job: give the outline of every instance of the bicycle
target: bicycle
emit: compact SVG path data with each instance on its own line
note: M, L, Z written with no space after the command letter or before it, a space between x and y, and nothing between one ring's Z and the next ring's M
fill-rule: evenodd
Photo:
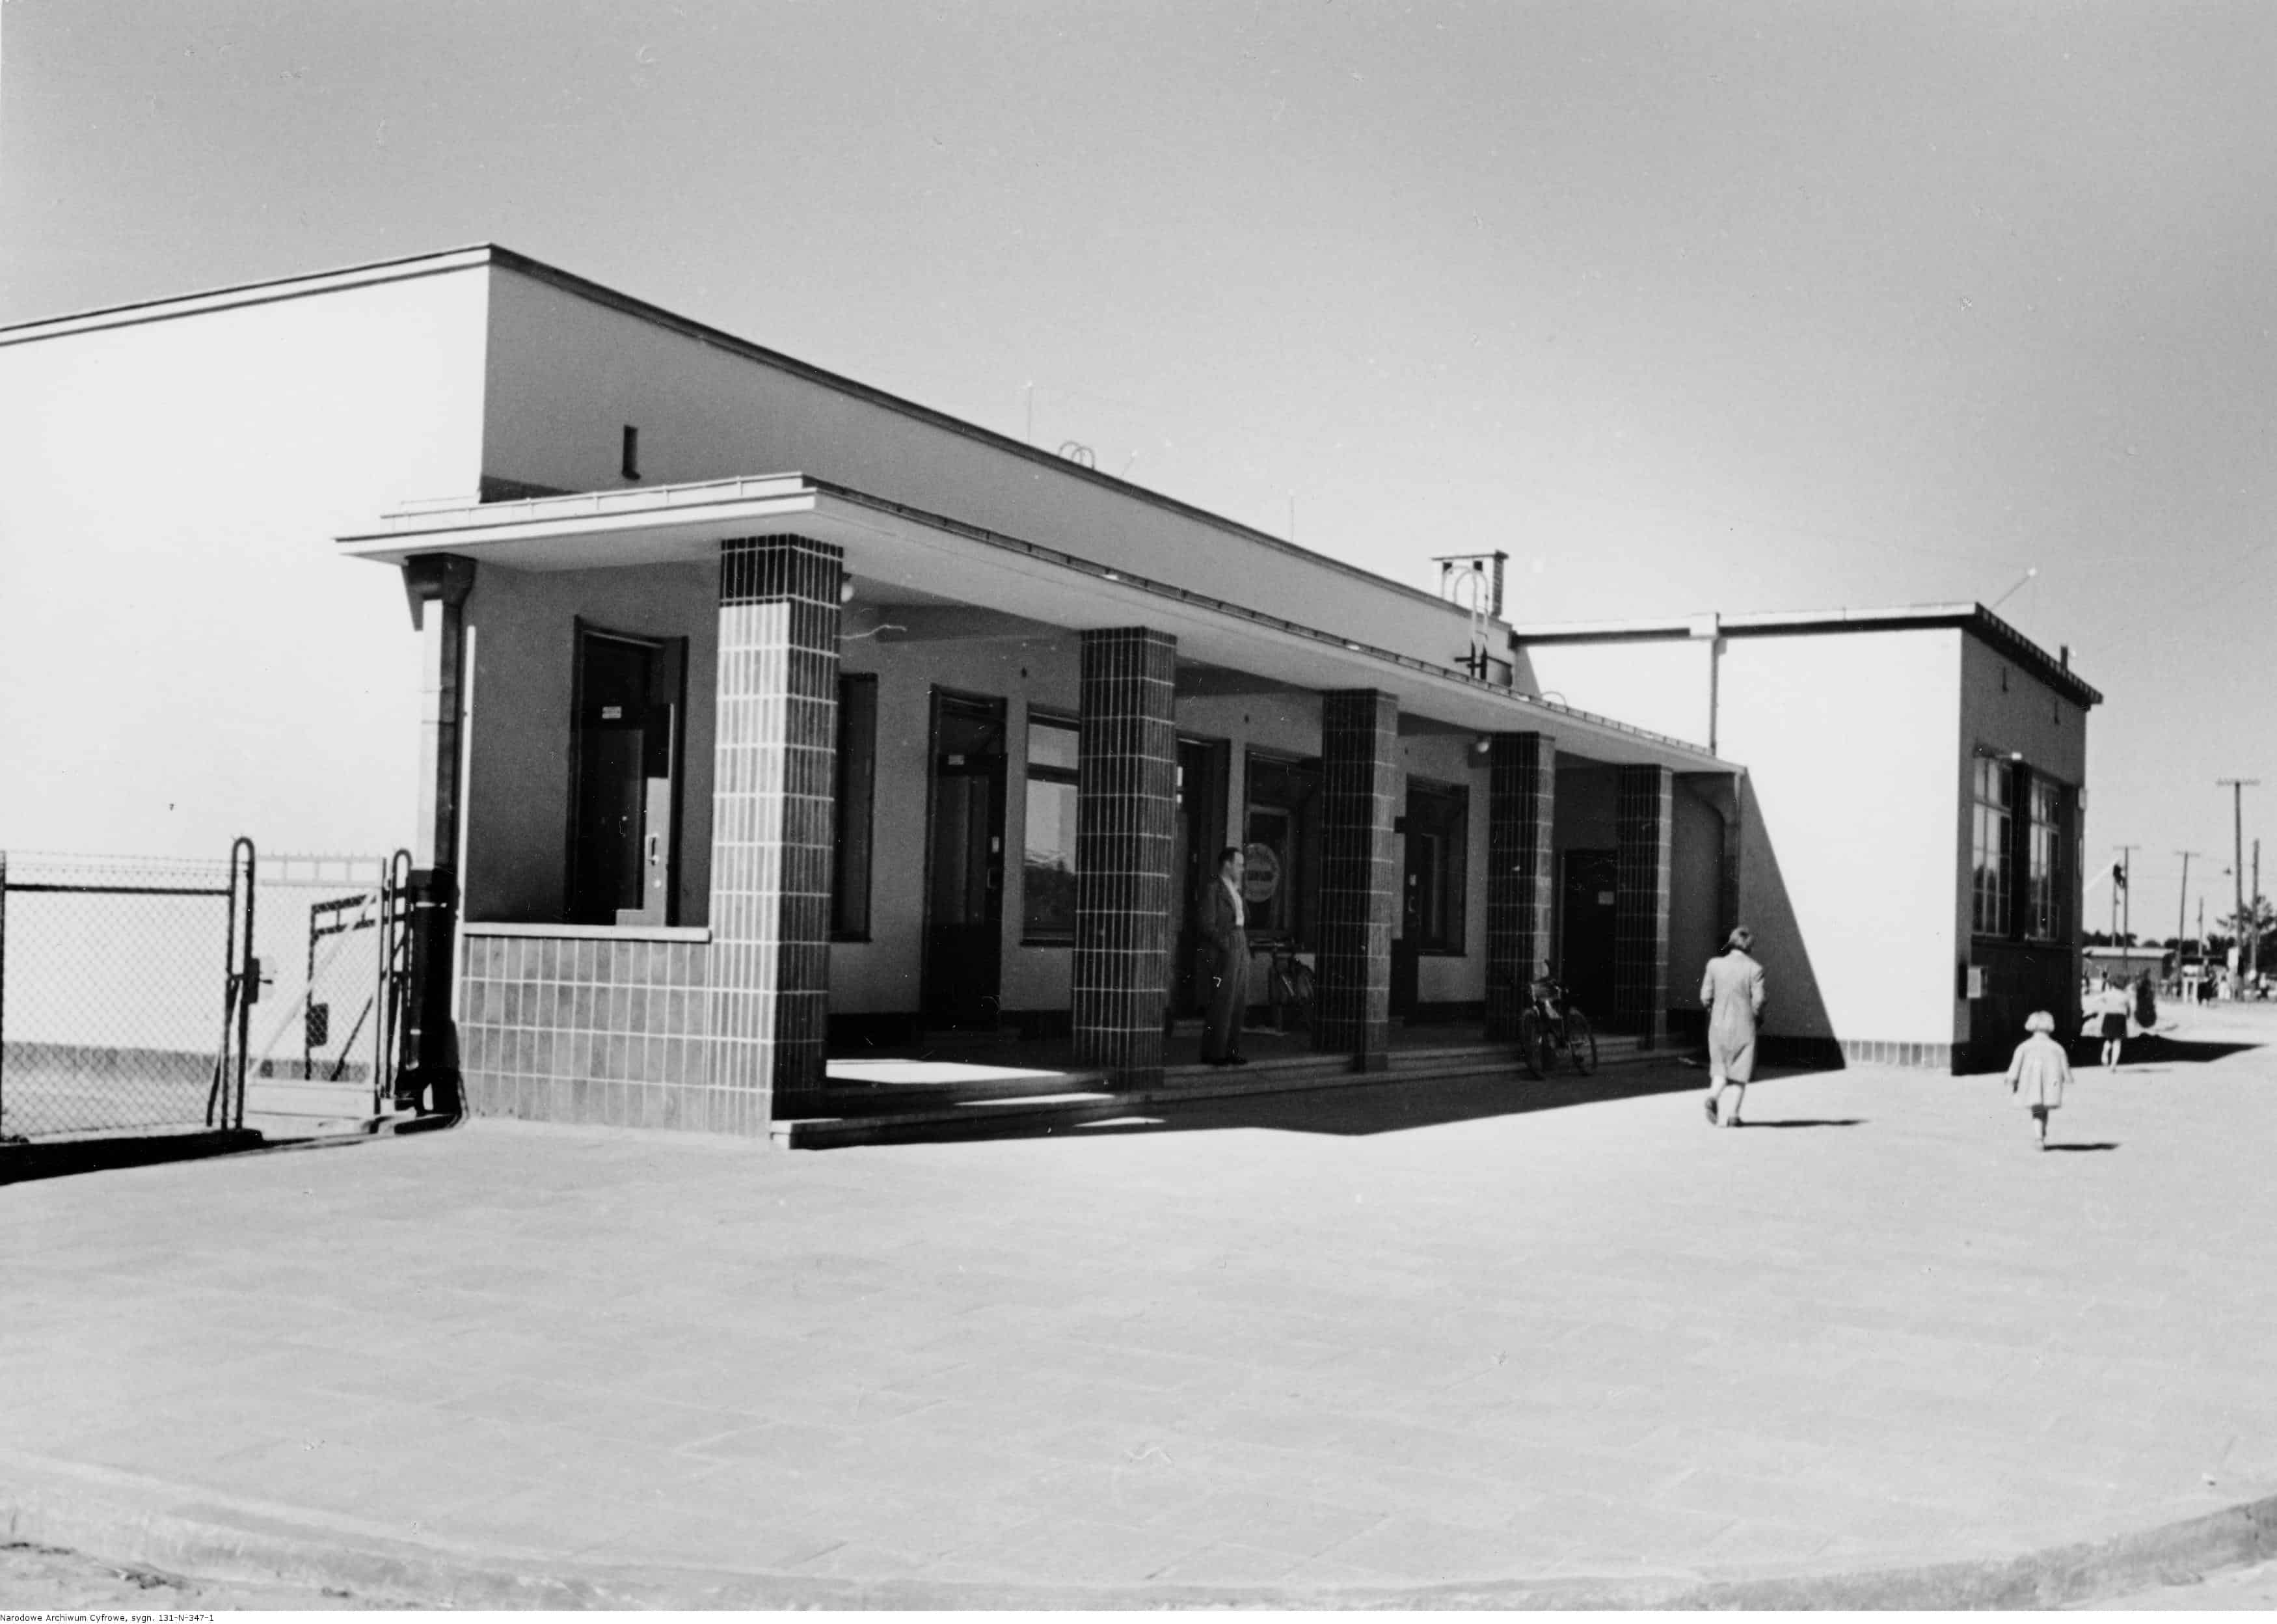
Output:
M1561 1052L1579 1076L1591 1076L1597 1067L1597 1048L1593 1028L1583 1013L1572 1004L1560 983L1546 978L1533 983L1527 1007L1520 1013L1519 1039L1521 1057L1529 1077L1540 1081L1555 1069Z
M1268 999L1276 1030L1284 1033L1300 1030L1309 1034L1312 1029L1315 987L1313 968L1298 957L1294 942L1286 939L1272 945L1268 976Z

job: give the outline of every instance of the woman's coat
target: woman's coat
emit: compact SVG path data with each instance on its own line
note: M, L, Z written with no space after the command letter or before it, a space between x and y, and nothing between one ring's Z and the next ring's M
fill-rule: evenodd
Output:
M1766 1000L1764 968L1744 951L1735 949L1709 962L1699 995L1710 1012L1708 1039L1711 1059L1721 1059L1723 1074L1728 1081L1744 1083L1751 1079L1759 1016Z

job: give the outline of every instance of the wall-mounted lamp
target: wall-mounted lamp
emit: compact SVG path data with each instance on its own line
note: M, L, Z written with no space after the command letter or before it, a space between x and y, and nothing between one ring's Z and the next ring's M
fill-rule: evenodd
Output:
M1474 740L1474 749L1476 753L1485 755L1490 753L1492 742L1490 736L1482 734Z
M849 576L842 577L839 593L841 604L851 603L855 596L855 585L853 578Z

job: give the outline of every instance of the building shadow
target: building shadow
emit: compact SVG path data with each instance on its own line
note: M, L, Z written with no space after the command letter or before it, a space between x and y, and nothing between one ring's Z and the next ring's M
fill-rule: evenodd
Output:
M1740 834L1740 919L1755 934L1751 954L1763 964L1769 1001L1759 1050L1765 1059L1808 1064L1814 1069L1839 1070L1844 1064L1838 1037L1822 994L1801 926L1794 911L1771 837L1770 825L1751 775L1740 774L1737 787ZM1687 995L1696 991L1697 980L1687 981L1687 972L1671 965L1671 990Z
M2206 1064L2265 1046L2255 1042L2182 1039L2154 1033L2146 1036L2128 1040L2122 1049L2122 1064L2126 1064L2128 1056L2139 1056L2149 1061L2189 1064Z
M1694 1073L1654 1066L1593 1079L1482 1078L1357 1084L1268 1094L1137 1102L1103 1109L1114 1112L1085 1122L1074 1113L1053 1119L960 1122L909 1137L929 1142L1114 1136L1256 1129L1338 1136L1364 1137L1665 1094L1692 1093L1701 1086Z

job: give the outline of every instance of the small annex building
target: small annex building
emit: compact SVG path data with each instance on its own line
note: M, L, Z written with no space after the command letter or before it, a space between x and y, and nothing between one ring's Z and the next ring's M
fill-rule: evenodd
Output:
M2077 1030L2087 713L2102 696L2070 671L2067 651L2052 658L1978 604L1952 604L1821 614L1749 614L1591 625L1518 625L1511 644L1527 685L1661 727L1743 762L1740 907L1776 993L1764 1026L1775 1053L1968 1068L2003 1061L2035 1008Z
M974 1027L1070 1039L1078 1062L1131 1081L1160 1073L1166 1023L1197 1007L1191 908L1226 844L1248 852L1252 937L1309 953L1319 981L1316 1046L1380 1067L1397 1022L1460 1022L1511 1036L1527 977L1551 964L1603 1025L1658 1045L1695 1017L1698 967L1743 917L1773 971L1773 1032L1817 1050L1957 1066L2061 979L2075 1003L2086 685L1975 606L1806 621L1512 629L1496 592L1485 624L1467 609L495 248L484 247L0 330L0 522L35 590L95 596L129 568L164 583L164 606L119 607L186 675L146 697L147 758L88 759L95 702L55 683L0 736L44 816L117 817L138 765L209 784L212 821L358 816L402 833L442 926L423 959L476 1110L753 1133L824 1079L830 1048ZM245 747L254 735L308 742L278 769ZM34 692L38 652L4 669L11 698Z

